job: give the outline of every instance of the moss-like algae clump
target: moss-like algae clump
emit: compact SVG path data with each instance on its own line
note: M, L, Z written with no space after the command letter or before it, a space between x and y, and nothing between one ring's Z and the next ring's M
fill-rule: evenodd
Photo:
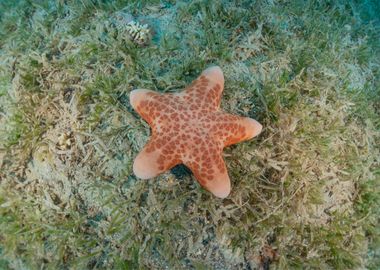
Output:
M380 5L375 1L241 1L237 3L214 1L40 1L1 1L0 10L0 269L254 269L377 269L380 264L379 185L379 126L379 24ZM185 167L178 167L149 182L136 179L132 172L132 161L148 138L149 128L131 108L127 95L136 87L170 92L184 87L206 67L215 64L220 65L225 73L226 83L221 106L225 111L258 119L266 127L258 139L227 148L225 157L234 190L228 199L221 200L204 191ZM122 11L153 30L150 44L140 46L124 36L122 25L112 27L112 19Z

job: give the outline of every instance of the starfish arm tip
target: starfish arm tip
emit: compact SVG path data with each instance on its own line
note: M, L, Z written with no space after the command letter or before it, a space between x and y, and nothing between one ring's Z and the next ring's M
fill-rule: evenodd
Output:
M224 83L224 77L222 69L218 66L211 66L203 71L202 74L209 78L211 80L212 80L217 83L221 84L223 87Z
M217 197L223 199L227 197L230 193L231 189L230 185L228 186L224 186L214 190L211 192Z
M206 184L205 187L215 196L222 199L228 197L231 191L231 183L227 171L224 172L217 175L215 175L214 179Z
M247 123L247 127L249 136L249 138L251 138L255 137L261 133L263 126L257 121L251 118L246 118Z
M144 100L145 97L148 92L151 92L151 90L143 89L135 89L130 92L130 103L134 109L135 108L136 108L141 101Z
M141 154L137 156L133 164L133 171L136 176L141 179L148 179L153 178L158 175L158 171L150 164L146 162L146 159L143 154Z

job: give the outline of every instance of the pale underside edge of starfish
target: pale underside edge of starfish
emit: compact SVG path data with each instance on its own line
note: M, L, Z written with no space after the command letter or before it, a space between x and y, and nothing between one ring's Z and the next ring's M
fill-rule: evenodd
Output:
M138 113L150 126L152 131L151 138L136 158L133 165L133 170L136 176L143 179L152 178L181 163L188 167L193 173L198 182L217 197L224 198L229 195L231 188L230 179L222 155L223 147L253 138L261 132L263 126L254 119L229 114L219 109L224 83L223 71L217 66L205 69L200 76L181 92L177 93L162 94L150 90L142 89L133 90L130 94L130 102L132 106Z

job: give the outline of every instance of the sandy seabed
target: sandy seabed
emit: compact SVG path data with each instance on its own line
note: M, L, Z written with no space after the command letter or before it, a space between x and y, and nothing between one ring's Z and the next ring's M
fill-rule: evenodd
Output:
M380 5L375 1L298 1L217 1L80 1L1 1L0 9L0 269L336 269L377 269L380 264L379 199L379 26ZM133 160L148 140L150 133L149 127L131 107L128 96L134 88L147 88L162 93L170 93L186 87L203 69L217 64L224 70L225 84L221 107L226 112L258 119L264 128L258 139L225 148L224 157L232 183L232 194L222 201L201 188L187 167L179 166L151 180L139 180L132 172Z

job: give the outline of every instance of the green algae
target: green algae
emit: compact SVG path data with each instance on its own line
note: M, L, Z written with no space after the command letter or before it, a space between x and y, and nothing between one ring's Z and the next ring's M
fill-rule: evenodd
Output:
M7 269L109 269L162 269L236 269L277 268L338 269L377 268L379 264L379 96L379 48L377 43L379 20L371 11L379 8L375 2L339 1L332 3L321 1L242 1L236 3L137 1L78 1L17 1L12 4L0 2L0 255L0 267ZM224 111L257 118L266 128L257 139L230 147L224 151L233 187L231 196L224 200L217 199L201 188L187 169L181 166L150 181L137 180L132 172L132 161L149 137L149 127L130 107L128 96L133 88L147 88L162 92L170 92L184 87L206 67L213 64L221 65L226 81L222 104ZM116 13L122 11L156 25L152 43L145 47L134 45L113 29L109 19ZM69 134L70 145L62 149L60 142L61 134Z

